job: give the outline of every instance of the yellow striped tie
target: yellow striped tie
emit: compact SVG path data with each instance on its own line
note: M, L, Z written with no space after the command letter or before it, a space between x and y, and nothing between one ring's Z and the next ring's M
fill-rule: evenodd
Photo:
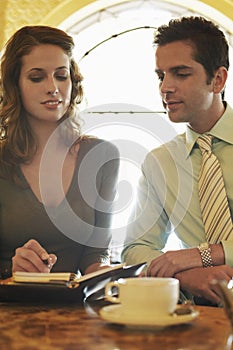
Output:
M207 241L211 243L218 243L223 240L233 239L233 226L225 188L220 164L216 156L212 152L212 135L203 135L196 139L203 157L199 176L199 194L201 210L206 234Z

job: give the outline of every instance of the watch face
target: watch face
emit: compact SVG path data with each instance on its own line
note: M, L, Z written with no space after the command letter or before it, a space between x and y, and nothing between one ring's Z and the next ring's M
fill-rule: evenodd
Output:
M200 244L200 249L203 250L209 249L209 245L207 242L205 243Z

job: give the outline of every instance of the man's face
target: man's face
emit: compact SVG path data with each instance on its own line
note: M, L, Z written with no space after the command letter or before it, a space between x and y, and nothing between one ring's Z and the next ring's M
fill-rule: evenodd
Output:
M156 66L155 70L160 82L159 85L160 92L164 106L171 121L176 122L188 122L195 130L195 125L200 122L201 118L205 119L213 107L214 101L213 83L207 84L207 76L203 66L193 59L193 49L191 45L184 41L177 41L161 46L159 46L156 51Z

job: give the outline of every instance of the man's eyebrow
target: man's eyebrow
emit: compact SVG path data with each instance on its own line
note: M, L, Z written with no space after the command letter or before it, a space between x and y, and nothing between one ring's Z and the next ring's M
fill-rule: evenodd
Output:
M171 67L169 70L169 71L174 72L176 72L180 70L192 70L192 67L185 65L177 65L179 66Z
M182 70L192 70L192 67L184 65L180 65L172 67L168 70L173 73L174 72L176 72ZM155 73L158 74L162 74L164 73L163 70L159 69L155 69Z
M160 69L155 69L155 73L158 74L163 74L163 71Z

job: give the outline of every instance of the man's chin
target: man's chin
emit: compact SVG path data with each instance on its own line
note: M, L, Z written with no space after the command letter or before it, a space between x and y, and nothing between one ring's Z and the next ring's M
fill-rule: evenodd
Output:
M176 114L171 112L166 111L168 112L167 113L168 117L171 122L176 123L182 122L181 118Z

